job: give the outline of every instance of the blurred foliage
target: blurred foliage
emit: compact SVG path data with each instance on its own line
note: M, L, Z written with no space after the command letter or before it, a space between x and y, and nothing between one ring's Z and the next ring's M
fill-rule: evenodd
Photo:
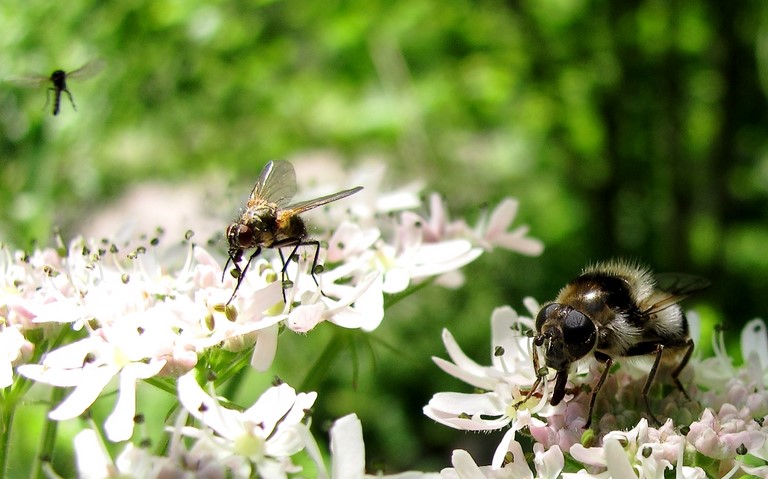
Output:
M106 200L147 179L183 183L222 173L247 189L266 161L312 150L331 150L353 161L370 154L387 158L393 179L422 177L446 197L456 213L473 217L508 194L521 199L521 217L548 246L543 257L529 260L499 250L467 268L468 284L452 293L434 287L391 309L376 337L414 353L412 370L392 367L403 358L380 345L356 349L361 364L357 394L350 396L351 366L339 357L322 383L317 424L355 409L362 417L372 463L393 471L411 467L436 468L447 464L451 448L469 438L434 425L421 415L421 407L435 391L461 388L429 362L430 355L444 355L438 332L448 326L479 361L488 362L488 321L493 307L508 303L521 310L524 294L546 301L587 263L620 255L639 258L658 270L690 272L713 279L713 287L701 297L735 340L742 322L766 312L764 293L768 287L768 114L768 4L760 1L647 1L613 2L550 0L503 2L413 0L336 2L157 0L34 2L8 0L0 3L0 77L10 80L32 72L70 71L96 57L108 64L97 78L70 84L78 112L65 99L58 118L43 109L45 90L28 90L6 80L0 91L0 238L20 247L47 241L54 224L71 237ZM295 384L319 351L305 351L305 338L285 335L275 370Z

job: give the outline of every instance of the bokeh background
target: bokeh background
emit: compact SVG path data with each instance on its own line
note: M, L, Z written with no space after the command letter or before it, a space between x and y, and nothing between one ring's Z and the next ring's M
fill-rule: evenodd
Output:
M711 278L713 287L692 301L710 326L722 322L735 349L741 323L768 312L764 294L768 288L768 3L756 0L640 1L612 2L567 0L503 1L374 0L341 2L154 0L43 2L4 0L0 10L0 240L19 248L48 244L55 226L66 239L80 233L107 236L119 233L114 222L100 222L104 215L148 228L174 223L192 230L223 233L265 162L278 158L336 158L350 166L372 157L386 162L392 187L417 177L445 197L455 216L473 220L508 194L521 200L519 217L547 247L538 259L495 250L467 268L467 284L456 292L430 287L388 309L383 326L370 336L321 328L308 338L283 334L274 373L293 385L321 391L314 424L318 438L332 419L355 410L363 421L371 470L438 469L447 465L453 447L472 448L488 459L498 438L459 433L431 423L420 411L434 392L465 388L439 371L428 358L444 354L439 331L447 326L477 361L489 361L489 317L493 308L507 303L521 311L524 295L547 301L588 262L619 256L638 258L660 271L681 271ZM14 79L61 68L70 72L95 58L106 62L99 76L70 85L78 111L64 98L59 117L44 109L46 90L22 88ZM345 352L319 367L324 342L341 341ZM260 391L255 387L239 396L246 405ZM61 468L72 461L63 440ZM212 243L223 259L224 242Z

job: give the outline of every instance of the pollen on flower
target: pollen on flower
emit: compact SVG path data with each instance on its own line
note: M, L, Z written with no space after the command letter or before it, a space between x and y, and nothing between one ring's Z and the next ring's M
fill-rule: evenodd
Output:
M507 408L506 413L512 420L516 419L520 411L529 411L534 412L540 402L540 398L533 395L526 397L527 393L524 395L520 394L515 396L515 401L510 404Z
M233 447L233 452L240 455L254 459L257 459L263 456L265 442L264 439L258 436L250 434L243 434L234 440Z

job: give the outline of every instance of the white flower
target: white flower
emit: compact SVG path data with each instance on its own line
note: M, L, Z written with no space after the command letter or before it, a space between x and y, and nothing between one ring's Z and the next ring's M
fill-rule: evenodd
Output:
M347 479L378 478L383 477L397 479L440 479L440 475L436 473L428 473L413 471L390 475L377 474L371 475L365 473L365 448L360 420L355 414L350 414L335 421L330 431L330 442L332 469L330 478L335 479Z
M13 366L23 358L31 356L34 346L21 334L21 325L14 325L6 327L0 326L0 389L10 386L13 382Z
M166 361L153 359L145 347L149 344L136 328L123 324L102 329L85 339L62 347L47 354L40 365L32 364L23 365L18 368L19 373L33 380L59 387L74 387L73 392L48 415L52 420L65 420L79 416L96 400L114 376L118 376L120 385L118 399L114 410L105 423L105 429L110 440L117 441L131 438L135 413L136 383L138 379L144 379L158 375Z
M543 252L544 246L541 241L527 236L529 228L525 225L521 226L510 232L506 230L513 221L520 203L515 199L506 197L493 211L489 217L483 217L475 228L475 233L479 238L478 242L485 250L491 251L495 245L506 249L516 251L529 256L538 256Z
M428 417L451 427L467 430L497 430L513 422L513 430L528 425L533 420L528 409L539 410L545 406L538 400L524 401L527 392L536 380L528 350L529 339L523 331L533 325L531 318L520 317L509 306L495 309L492 315L492 367L480 366L464 354L448 331L443 331L443 340L452 362L435 357L434 362L446 372L485 392L481 393L436 393L423 411Z
M267 390L254 405L242 412L224 407L215 398L205 393L197 383L193 371L178 379L178 392L180 401L189 414L200 421L204 427L199 429L190 427L183 428L183 433L187 436L212 443L224 459L236 455L254 462L262 477L273 477L280 472L295 469L289 458L307 446L308 427L303 422L308 411L312 406L317 396L314 392L297 394L293 388L284 383Z
M441 477L445 479L531 479L554 479L559 477L564 465L564 457L557 445L546 452L539 444L534 450L534 463L536 472L531 471L526 460L522 447L519 442L511 439L504 454L505 464L493 467L489 466L479 467L465 450L454 450L452 458L453 468L447 468L441 471Z

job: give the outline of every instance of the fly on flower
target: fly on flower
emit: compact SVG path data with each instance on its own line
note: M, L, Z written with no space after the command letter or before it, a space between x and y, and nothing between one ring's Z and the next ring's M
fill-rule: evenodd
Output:
M68 72L59 69L54 71L50 76L40 75L36 75L14 80L14 82L23 86L32 87L40 87L46 84L53 84L48 88L45 107L50 103L50 95L52 91L54 95L53 114L55 117L60 111L60 105L62 93L66 93L74 110L77 111L73 97L67 85L67 80L84 80L92 77L99 73L104 67L104 62L100 60L92 60L81 67L75 70Z
M605 367L591 395L586 428L590 426L597 394L603 385L616 357L656 356L641 393L649 416L658 423L650 408L648 394L656 375L664 350L683 355L671 375L676 386L688 397L678 377L690 358L695 344L689 336L688 323L678 302L710 285L708 281L696 276L677 274L656 275L655 279L647 269L630 262L616 260L586 268L583 273L564 287L554 301L543 306L537 315L533 355L534 367L539 377L529 393L528 398L535 392L546 371L539 373L538 348L543 348L546 366L556 371L555 383L550 404L557 405L564 399L570 366L591 353Z
M289 204L297 190L296 174L292 165L285 161L270 161L263 169L251 193L244 210L238 220L229 225L226 231L226 235L229 245L227 265L231 261L235 267L237 275L237 284L228 303L232 301L244 278L251 261L260 254L263 248L277 248L283 264L281 272L283 279L283 298L285 302L285 287L290 284L285 277L288 263L300 246L314 246L315 250L311 272L313 278L317 284L315 273L319 271L318 260L320 242L309 239L305 223L299 215L306 211L346 197L362 190L360 186L303 202ZM245 251L250 249L255 249L242 269L239 264ZM293 247L287 261L284 257L281 248Z

